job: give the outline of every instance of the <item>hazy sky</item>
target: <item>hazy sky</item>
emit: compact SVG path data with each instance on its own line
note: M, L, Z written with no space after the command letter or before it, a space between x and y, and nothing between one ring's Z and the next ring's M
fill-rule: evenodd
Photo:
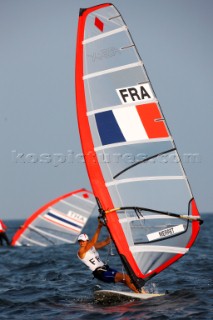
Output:
M77 127L74 80L76 36L79 11L80 7L89 7L103 2L87 0L0 0L0 137L1 149L0 164L0 217L7 219L18 219L26 218L45 203L65 193L84 187L91 189L81 154L81 147ZM213 114L212 88L213 80L213 0L118 0L111 2L118 8L127 24L144 63L181 157L193 191L200 212L213 212L213 150L212 146L213 128L212 124ZM187 154L193 154L191 164L187 159Z

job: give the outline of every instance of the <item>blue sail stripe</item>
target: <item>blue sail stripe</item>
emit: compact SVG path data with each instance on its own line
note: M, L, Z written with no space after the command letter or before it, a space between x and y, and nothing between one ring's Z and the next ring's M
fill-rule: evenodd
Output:
M110 110L111 111L107 111L95 114L96 121L99 133L101 139L102 145L105 145L120 142L125 142L126 140L124 137L120 128L112 111Z
M76 224L66 220L66 219L60 217L50 212L49 212L46 214L54 218L60 220L58 221L64 222L72 226L77 227L80 229L82 228L80 226Z

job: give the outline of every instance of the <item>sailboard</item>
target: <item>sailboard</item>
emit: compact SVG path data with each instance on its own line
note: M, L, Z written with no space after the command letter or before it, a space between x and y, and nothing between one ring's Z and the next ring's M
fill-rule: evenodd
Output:
M109 290L98 290L94 292L94 299L100 302L108 302L112 301L115 302L124 301L135 300L135 299L139 300L143 300L152 299L158 297L164 296L166 294L152 293L138 293L121 291Z
M13 236L11 244L13 246L42 246L44 247L52 245L58 245L66 243L76 243L78 235L79 235L86 224L93 211L97 206L93 193L85 189L80 189L61 196L51 201L43 206L30 216Z
M139 54L128 29L119 11L111 3L107 3L80 10L78 28L76 55L76 99L79 131L88 174L94 194L98 202L100 214L104 219L118 253L125 268L138 290L148 281L185 255L193 244L199 232L202 221L185 172L173 138L168 127L158 100L154 91L143 62Z

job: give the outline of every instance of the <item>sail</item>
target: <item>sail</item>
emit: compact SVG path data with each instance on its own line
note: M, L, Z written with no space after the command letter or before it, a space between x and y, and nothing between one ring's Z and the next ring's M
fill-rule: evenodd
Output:
M87 170L94 194L104 215L108 229L116 246L118 252L127 271L138 288L151 278L159 273L184 255L192 245L196 238L200 228L200 216L185 173L173 139L167 125L157 98L153 89L142 60L138 52L127 27L119 12L112 4L107 3L86 9L81 9L79 17L76 56L76 98L79 129L83 152L85 157Z
M29 217L14 235L12 240L11 245L16 246L42 246L59 245L65 243L75 243L78 237L88 220L97 204L93 195L91 192L85 189L80 189L59 197L46 204Z

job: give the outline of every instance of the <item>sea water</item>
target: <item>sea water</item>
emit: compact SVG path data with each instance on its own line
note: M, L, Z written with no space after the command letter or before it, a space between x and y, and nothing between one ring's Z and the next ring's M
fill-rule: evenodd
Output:
M149 291L163 293L168 290L168 295L145 301L132 301L113 304L101 304L94 300L93 293L96 288L118 290L128 290L121 284L104 284L93 278L90 272L78 259L76 255L78 244L45 247L0 247L0 258L0 319L17 320L23 320L28 319L39 320L98 319L121 319L125 320L150 319L154 320L175 319L200 320L213 319L213 255L212 251L213 235L213 214L202 215L204 223L194 245L185 256L147 283L146 287ZM106 247L100 253L101 257L113 267L123 271L118 255L111 255ZM15 232L23 222L16 220L4 220L8 227L8 235L10 239ZM98 221L93 217L84 230L91 236L94 232ZM100 239L107 235L107 230L103 229ZM113 247L113 253L117 253Z

